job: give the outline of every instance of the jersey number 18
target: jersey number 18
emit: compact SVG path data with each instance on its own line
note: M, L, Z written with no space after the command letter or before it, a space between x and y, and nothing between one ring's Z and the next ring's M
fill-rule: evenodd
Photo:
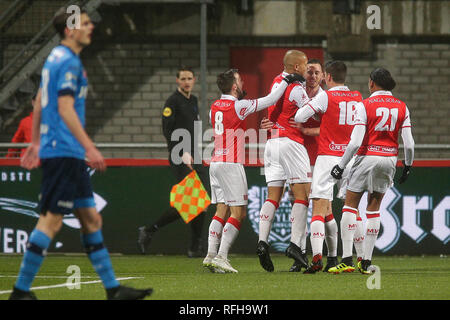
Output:
M354 125L356 116L356 104L359 102L353 101L341 101L339 104L339 110L340 108L339 117L339 125Z

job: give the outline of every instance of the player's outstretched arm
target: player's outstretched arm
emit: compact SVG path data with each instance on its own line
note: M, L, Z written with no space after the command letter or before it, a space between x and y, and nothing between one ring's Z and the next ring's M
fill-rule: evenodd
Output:
M257 99L257 103L255 112L257 112L265 109L275 104L281 97L289 84L293 83L297 81L304 81L304 79L301 75L295 74L290 74L286 76L285 76L280 84L276 89L272 90L270 94L264 97Z
M308 119L320 113L325 113L327 109L328 105L328 97L326 92L322 92L310 100L306 100L303 105L299 105L299 109L296 113L294 117L295 122L301 123L305 123Z
M241 120L244 120L248 115L256 112L261 111L275 104L281 97L289 84L300 80L304 78L299 75L295 74L289 74L288 76L284 77L277 87L272 90L269 95L255 100L244 99L236 101L235 106L236 113Z
M39 89L36 98L36 102L33 108L32 133L32 140L29 146L21 159L21 166L29 170L38 167L39 163L40 131L41 109L41 89Z
M414 147L415 143L412 134L411 127L407 127L402 129L402 133L401 134L404 146L405 160L406 165L411 166L413 162L414 158Z
M298 109L294 117L295 122L300 123L304 123L315 114L315 112L308 104Z
M70 95L65 95L58 98L58 111L63 120L71 132L84 148L86 152L86 156L89 162L90 166L98 170L103 171L107 168L103 157L85 131L82 125L74 108L74 97Z
M410 173L412 165L414 158L414 145L415 143L412 135L411 128L412 127L403 127L402 130L401 134L404 146L405 160L403 160L403 165L404 165L401 177L399 178L398 183L400 184L404 183L407 179Z

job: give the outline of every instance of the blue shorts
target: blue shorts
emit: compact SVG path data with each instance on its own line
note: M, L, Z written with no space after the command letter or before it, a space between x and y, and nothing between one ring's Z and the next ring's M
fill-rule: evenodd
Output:
M95 207L95 203L88 168L84 160L73 158L50 158L46 159L41 159L41 163L43 171L41 187L41 193L39 196L39 206L41 214L45 215L47 211L57 214L67 215L72 213L74 209L81 208L88 208Z

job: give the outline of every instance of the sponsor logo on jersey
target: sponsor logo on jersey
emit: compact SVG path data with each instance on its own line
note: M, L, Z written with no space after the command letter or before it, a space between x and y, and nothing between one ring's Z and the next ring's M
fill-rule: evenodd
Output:
M381 146L373 145L370 145L366 146L367 151L383 153L391 154L394 153L396 154L398 151L399 150L395 147Z
M228 107L232 104L231 103L230 101L223 100L219 100L215 102L214 105L220 108Z
M219 149L215 150L214 154L217 156L227 155L229 152L229 150L227 149Z
M338 151L345 152L346 148L347 148L347 144L336 144L333 142L332 141L329 145L329 149L333 151Z

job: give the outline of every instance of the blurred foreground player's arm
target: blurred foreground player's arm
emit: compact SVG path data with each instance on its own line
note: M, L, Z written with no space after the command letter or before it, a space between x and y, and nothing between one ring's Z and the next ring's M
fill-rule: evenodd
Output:
M69 95L58 96L58 111L61 117L73 135L86 150L86 157L90 164L90 166L98 170L103 171L107 168L106 167L103 157L87 134L82 125L74 108L74 104L75 100L73 96L68 94Z

